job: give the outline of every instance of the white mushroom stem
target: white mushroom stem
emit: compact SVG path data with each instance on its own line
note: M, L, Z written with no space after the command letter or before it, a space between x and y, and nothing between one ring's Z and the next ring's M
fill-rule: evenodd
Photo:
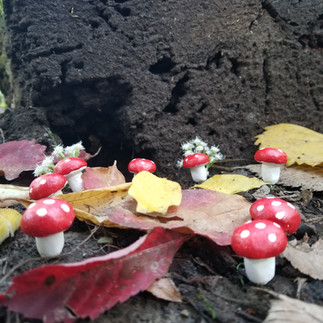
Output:
M199 166L191 167L190 170L193 181L198 183L201 182L205 181L207 178L208 172L206 169L205 165L201 165Z
M262 161L261 174L263 181L268 182L272 184L276 184L278 182L280 175L281 166L280 164L276 164L263 162Z
M50 235L46 237L37 237L35 238L36 242L36 246L39 253L42 257L55 257L59 255L61 253L64 246L64 232L62 231L57 233Z
M80 169L72 172L66 175L65 175L68 181L70 187L73 192L81 192L83 189L82 169Z
M254 283L259 284L267 284L275 275L275 257L269 257L271 258L257 259L244 258L244 263L246 274L249 280Z

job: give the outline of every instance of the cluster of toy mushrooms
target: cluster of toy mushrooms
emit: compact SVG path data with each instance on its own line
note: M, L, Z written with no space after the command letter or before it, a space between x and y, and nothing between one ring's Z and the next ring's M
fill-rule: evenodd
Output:
M232 236L231 247L236 253L244 258L245 271L249 280L257 284L266 284L275 276L275 258L284 251L287 245L287 238L286 234L292 234L297 230L301 222L301 217L299 213L291 203L276 197L264 197L254 202L250 208L250 215L253 220L246 223L240 226L235 229Z
M38 177L30 184L29 191L30 198L36 201L27 208L22 217L21 226L22 231L31 236L35 237L37 250L42 257L57 257L61 252L64 245L64 233L73 223L75 216L73 209L68 203L55 197L62 193L63 188L68 184L73 192L79 192L83 190L82 173L88 165L85 160L75 157L69 157L61 160L56 164L52 173L42 175ZM275 271L275 257L285 249L287 242L285 232L290 233L296 231L300 223L300 215L291 204L279 199L270 197L256 201L251 207L250 213L254 221L246 223L235 230L232 240L232 248L239 254L245 257L245 267L247 276L252 282L264 284L271 280ZM264 181L274 184L278 182L280 171L280 165L286 163L287 157L285 153L278 149L271 148L259 149L255 155L255 160L262 162L262 177ZM209 162L209 157L202 153L194 153L185 157L183 161L183 168L189 168L194 182L206 181L208 172L206 166ZM143 170L153 173L156 169L156 165L153 161L142 158L134 158L128 165L129 172L135 175Z
M33 180L29 187L29 197L36 202L30 204L23 214L21 222L21 230L26 234L35 237L37 250L42 257L56 257L61 253L64 246L64 231L68 229L73 223L75 216L72 206L64 200L56 198L57 195L62 194L62 189L68 184L73 192L78 192L83 190L82 173L87 165L86 161L80 158L74 157L70 157L61 160L56 164L52 173L42 175Z

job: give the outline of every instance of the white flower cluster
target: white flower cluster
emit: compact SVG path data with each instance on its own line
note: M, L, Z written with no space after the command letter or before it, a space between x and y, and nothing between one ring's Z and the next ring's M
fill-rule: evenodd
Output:
M67 157L78 157L80 152L80 151L85 149L83 145L82 146L82 141L79 142L70 146L65 147L61 145L57 145L50 156L46 156L43 160L41 164L37 165L34 171L34 175L37 177L44 174L48 173L52 173L55 165L54 164L54 160L58 158L62 158L63 159Z
M198 153L202 153L206 154L209 158L210 161L207 166L207 169L214 163L219 160L223 159L224 156L222 154L218 146L214 146L208 147L208 144L198 137L198 136L193 139L189 141L184 143L181 146L181 150L182 148L184 158L189 155L191 154ZM183 164L183 159L177 161L177 167L181 168Z

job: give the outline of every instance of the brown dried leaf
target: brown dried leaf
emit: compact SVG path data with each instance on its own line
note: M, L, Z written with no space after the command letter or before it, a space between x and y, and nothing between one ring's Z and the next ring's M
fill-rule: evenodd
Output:
M162 278L158 280L157 280L151 284L147 290L147 291L154 295L156 297L165 300L175 302L182 302L182 298L180 293L172 279L168 278Z
M323 280L323 270L322 272L323 264L323 240L319 239L316 243L311 246L306 242L304 242L298 245L296 244L296 240L290 241L282 255L291 262L292 266L297 269L303 273L308 275L315 279Z
M313 304L308 303L295 299L289 297L284 295L270 292L278 298L271 301L271 307L265 320L264 319L264 323L298 322L322 322L323 314L323 307Z
M302 165L304 166L293 166L288 168L284 167L281 170L281 174L279 182L281 184L292 187L301 187L304 189L315 191L323 191L323 167L316 167L308 166ZM261 164L256 164L254 165L248 165L243 167L256 174L261 177Z
M29 188L27 187L18 186L12 185L0 184L0 207L5 207L10 206L17 203L20 199L29 199Z
M82 176L84 189L87 190L106 187L114 186L125 183L125 178L122 173L118 170L116 160L113 165L109 167L87 167L85 171Z

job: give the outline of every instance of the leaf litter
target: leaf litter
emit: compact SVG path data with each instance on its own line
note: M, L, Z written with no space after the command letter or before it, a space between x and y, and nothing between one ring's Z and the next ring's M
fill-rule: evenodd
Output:
M136 228L140 230L147 230L149 235L151 230L160 230L163 225L165 230L168 226L174 234L183 234L186 238L192 234L200 234L203 229L194 227L187 218L183 214L196 211L189 203L186 206L185 202L186 198L194 196L193 200L192 204L196 203L197 212L205 213L200 217L193 218L192 223L198 222L206 216L212 208L212 202L208 208L201 204L201 196L210 194L205 192L211 192L217 194L220 192L204 190L186 190L182 191L182 203L178 206L169 206L166 217L162 215L154 217L136 212L136 201L128 196L128 190L132 183L126 183L110 182L116 185L111 188L103 187L104 184L96 184L100 182L99 175L96 180L97 181L90 190L79 193L75 193L65 194L59 197L70 199L75 205L76 212L79 213L78 217L82 220L90 221L97 224L109 224L106 226L114 226L126 228ZM221 215L217 214L220 218L220 223L216 233L216 237L212 237L208 232L203 232L205 236L216 243L226 245L229 240L230 234L230 224L226 228L224 218L221 220ZM307 262L311 264L314 257L321 260L321 249L315 245L308 246L313 252L307 252ZM305 274L314 277L318 273L312 272L301 264L298 269ZM303 254L295 256L296 252L290 252L291 256L289 255L291 263L297 268L294 259L301 259ZM76 311L77 317L84 317L91 314L80 314ZM20 275L13 278L19 283ZM175 222L184 222L184 226L180 226ZM97 185L102 185L102 187L97 189L94 187ZM246 211L245 215L247 220L250 218ZM126 212L127 215L123 221L121 219ZM4 300L8 301L7 296L2 295ZM98 315L95 308L93 316ZM231 213L230 209L222 213ZM204 192L199 197L197 192ZM156 225L155 221L159 221L160 225ZM213 195L208 196L212 201ZM221 232L221 225L225 228ZM61 306L58 312L61 313L62 308ZM83 197L79 195L72 194L84 194ZM138 224L137 218L141 219ZM16 302L12 301L11 305ZM189 194L194 192L194 195ZM246 210L249 208L246 205ZM111 212L106 212L110 209ZM314 251L318 252L319 256ZM101 203L103 201L103 208ZM223 235L225 232L227 236ZM219 201L222 202L220 197ZM108 207L109 204L112 208ZM91 182L91 176L89 176ZM18 292L18 298L20 297ZM269 314L273 312L271 310Z

